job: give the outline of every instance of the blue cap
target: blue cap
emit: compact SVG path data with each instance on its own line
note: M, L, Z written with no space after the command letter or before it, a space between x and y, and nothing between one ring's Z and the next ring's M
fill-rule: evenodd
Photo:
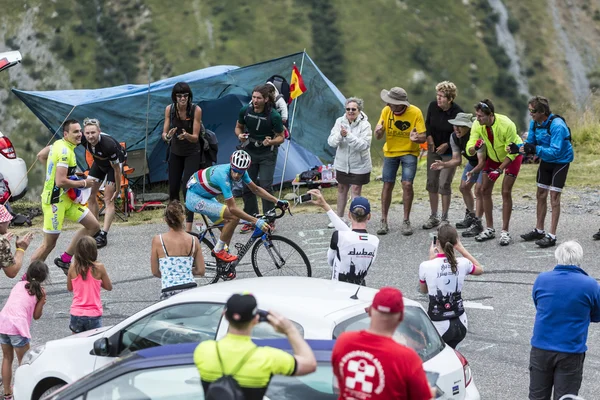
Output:
M370 204L368 200L366 198L362 197L355 197L352 201L350 207L350 212L355 214L358 209L362 209L365 211L365 215L370 213Z

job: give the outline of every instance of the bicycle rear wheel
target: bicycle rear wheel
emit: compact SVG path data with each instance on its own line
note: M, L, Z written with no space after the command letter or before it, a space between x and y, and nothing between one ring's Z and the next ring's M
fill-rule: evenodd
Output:
M203 277L197 276L194 277L196 282L199 286L216 283L219 279L217 272L217 265L215 257L212 254L212 249L214 248L214 244L209 240L205 236L201 241L202 252L205 264L205 274ZM187 232L190 234L200 239L199 234Z
M273 235L269 239L257 241L252 250L252 262L253 268L257 276L306 276L310 277L312 273L309 259L300 247L290 239L280 236Z

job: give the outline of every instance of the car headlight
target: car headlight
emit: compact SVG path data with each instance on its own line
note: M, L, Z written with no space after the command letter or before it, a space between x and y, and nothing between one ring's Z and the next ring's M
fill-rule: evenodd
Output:
M30 364L34 362L42 353L45 349L45 345L39 345L32 348L25 353L22 360L22 364Z

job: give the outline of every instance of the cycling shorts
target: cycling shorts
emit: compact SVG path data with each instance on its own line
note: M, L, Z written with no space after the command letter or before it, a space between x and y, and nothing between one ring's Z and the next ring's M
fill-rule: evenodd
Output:
M61 232L63 223L65 217L74 222L79 222L88 214L89 210L84 206L74 202L65 196L64 194L58 203L54 204L46 204L42 203L42 208L44 219L43 232L53 234L58 234Z
M224 218L224 214L227 206L217 201L216 198L209 198L201 196L192 190L188 190L186 194L186 208L190 211L204 215L210 219L214 223L220 223Z

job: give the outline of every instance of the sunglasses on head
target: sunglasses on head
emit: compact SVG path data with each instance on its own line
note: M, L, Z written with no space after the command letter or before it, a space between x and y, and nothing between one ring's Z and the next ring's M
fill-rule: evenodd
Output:
M490 109L489 105L485 104L487 103L481 102L479 104L481 108L484 108L489 110Z
M84 126L91 125L99 126L99 121L96 119L89 118L85 118L83 122Z
M188 98L189 96L189 94L188 93L184 93L182 94L176 94L176 98L180 99L183 98Z
M351 112L357 111L357 108L351 108L347 107L346 110L347 111L353 111Z

